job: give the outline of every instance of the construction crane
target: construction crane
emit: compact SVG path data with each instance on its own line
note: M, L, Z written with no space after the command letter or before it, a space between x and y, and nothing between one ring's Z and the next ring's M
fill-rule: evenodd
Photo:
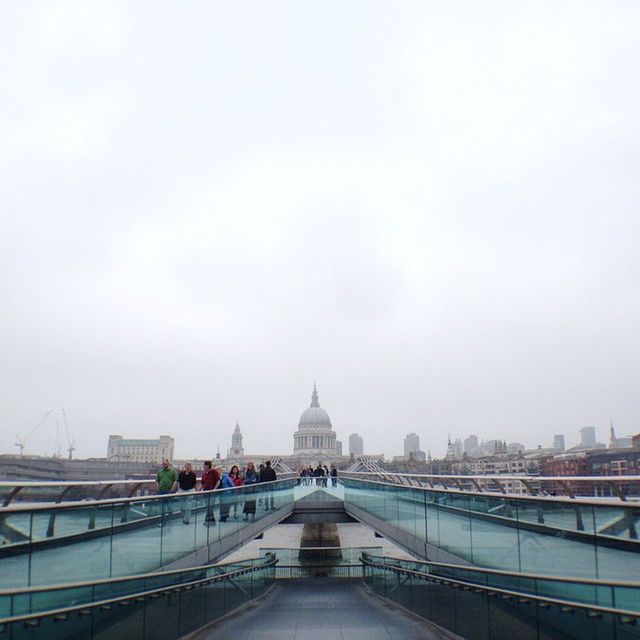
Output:
M19 434L16 436L16 440L15 446L19 448L21 458L23 456L23 452L26 444L36 431L42 425L52 412L52 410L48 410L43 416L33 429L29 433L25 438L21 438Z
M67 420L66 413L64 408L62 408L61 411L65 428L66 435L67 439L68 449L67 447L68 455L68 459L72 461L73 452L75 449L75 440L71 436L70 431Z

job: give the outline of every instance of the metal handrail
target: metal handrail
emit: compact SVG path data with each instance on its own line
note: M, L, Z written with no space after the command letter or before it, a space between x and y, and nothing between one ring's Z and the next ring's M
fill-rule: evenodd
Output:
M363 558L363 564L400 574L417 577L426 580L449 585L457 585L463 588L484 592L488 595L499 594L511 598L515 598L518 603L536 602L546 605L556 605L569 611L573 609L580 609L590 612L605 613L629 618L628 622L640 620L640 612L619 609L597 605L559 599L496 587L491 587L477 583L469 582L447 577L438 576L408 569L400 569L396 567L368 561Z
M420 486L403 484L387 480L379 480L358 477L362 475L380 477L380 473L351 472L348 474L344 473L340 476L343 480L348 479L380 485L411 490L420 490L424 492L435 492L469 496L494 497L511 500L550 502L559 502L573 505L578 504L586 504L590 506L612 506L636 509L640 508L640 503L635 501L629 501L626 496L615 498L600 498L585 496L518 494L484 490L467 490L458 485L454 488L445 486ZM454 476L459 480L475 478L489 478L489 476ZM624 476L630 481L640 481L640 476ZM620 478L605 477L612 483L620 483ZM502 477L502 479L511 479L522 480L523 477L516 476ZM566 477L561 480L565 482L576 478ZM545 478L550 481L560 481L556 478ZM586 477L590 479L595 479L599 481L601 477ZM433 478L444 477L446 476L423 476ZM525 480L533 478L524 477ZM534 477L537 482L539 477ZM585 477L580 477L581 482Z
M218 495L224 492L231 492L235 491L240 494L242 490L253 489L254 491L258 487L274 486L280 483L289 482L295 478L283 478L278 480L234 487L220 488L208 491L200 491L188 493L173 493L158 495L151 495L104 499L88 500L82 500L54 503L18 503L8 506L0 507L0 514L24 511L48 511L62 509L76 509L86 507L96 507L104 505L128 503L133 502L175 499L176 497L183 498L196 495L208 495L213 494Z
M76 612L84 612L88 610L120 603L127 603L142 598L146 598L165 593L181 591L189 588L238 576L268 568L277 564L276 557L268 559L261 565L249 567L230 572L208 577L185 583L148 590L89 603L17 616L0 619L0 627L20 622L27 624L31 621L35 622L43 618L64 616Z
M382 474L392 476L439 479L456 479L460 480L479 479L525 480L540 481L607 481L611 482L630 481L640 481L640 475L602 476L550 476L506 474L487 474L483 475L445 474L404 473L384 470L383 472L342 472L356 475L369 475L378 476Z
M517 578L537 579L542 580L599 586L621 587L636 588L640 589L640 581L607 580L575 577L573 576L567 577L552 575L528 573L526 572L514 572L505 570L466 565L420 560L413 560L403 559L391 556L379 556L371 554L367 552L363 552L363 557L366 556L370 558L425 565L440 568L469 571L477 573L487 573L491 574Z

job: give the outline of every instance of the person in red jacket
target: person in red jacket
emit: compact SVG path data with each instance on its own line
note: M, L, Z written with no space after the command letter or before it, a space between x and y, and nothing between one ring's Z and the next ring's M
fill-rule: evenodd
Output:
M212 491L220 487L221 477L217 470L212 468L212 461L208 460L203 462L203 474L201 480L200 491ZM207 498L207 511L203 525L208 526L216 523L213 508L213 495L210 494Z
M233 483L235 487L239 487L244 484L244 480L237 465L233 465L229 473L229 476ZM232 492L235 494L233 498L232 504L234 512L234 519L237 519L238 509L241 503L241 492Z

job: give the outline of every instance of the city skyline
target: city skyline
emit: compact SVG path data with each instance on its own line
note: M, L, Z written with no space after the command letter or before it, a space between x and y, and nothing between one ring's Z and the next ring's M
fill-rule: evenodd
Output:
M340 441L358 431L368 451L401 454L404 433L418 432L423 450L444 454L447 434L541 444L589 425L615 424L623 436L640 426L639 204L640 136L636 106L640 97L640 7L637 3L543 2L535 3L409 3L400 11L391 3L196 3L178 4L10 2L3 7L3 99L0 104L3 206L0 215L1 312L0 450L11 453L47 410L64 406L78 456L102 455L109 433L141 437L174 434L178 457L229 448L228 431L240 419L247 451L291 451L291 435L315 379ZM26 446L51 451L55 444L55 424Z
M420 439L426 437L419 431L408 432L398 436L394 449L386 450L372 450L367 445L368 440L366 432L358 433L353 431L342 435L343 440L347 443L347 455L351 436L357 436L364 444L364 455L383 453L387 459L400 456L408 457L407 441L412 441L411 452L421 446L435 458L444 458L447 451L447 445L450 441L460 449L460 454L469 447L484 451L481 455L490 455L489 450L496 441L504 441L505 445L511 445L514 441L499 434L489 433L487 437L478 437L477 433L470 432L462 435L447 432L445 442L435 442L425 445ZM74 432L63 432L54 412L47 412L48 415L37 424L38 429L32 429L28 436L38 436L39 445L23 444L21 437L17 437L12 450L0 451L0 454L15 454L19 452L21 444L25 455L43 455L67 457L70 443L76 453ZM550 442L522 443L525 450L533 450L540 447L559 449L556 445L560 436L563 444L562 448L570 449L582 445L591 447L592 443L608 445L608 439L599 438L598 427L594 425L584 425L572 433L554 434ZM200 455L180 451L180 437L175 438L178 453L173 457L183 459L214 457L219 450L223 455L235 446L242 448L243 439L247 443L244 430L238 419L232 428L219 431L221 438L213 446L213 450ZM280 450L270 449L262 451L254 450L250 443L245 455L291 455L291 448ZM56 421L55 437L58 443L50 450L35 447L41 447L43 441L52 441L53 433L49 433L47 439L46 417L51 428ZM157 434L150 433L140 434L136 432L124 430L120 436L135 438L145 437L155 439ZM103 453L83 455L82 449L74 458L105 457ZM594 431L594 437L585 442L583 433ZM635 430L623 434L618 430L618 437L624 438L635 434ZM614 428L611 420L606 430ZM243 433L237 438L240 429Z

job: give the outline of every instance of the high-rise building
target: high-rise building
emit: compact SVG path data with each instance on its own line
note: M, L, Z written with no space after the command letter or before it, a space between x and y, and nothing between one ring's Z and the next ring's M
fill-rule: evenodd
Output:
M506 445L506 452L509 454L518 454L525 450L524 444L517 442L511 442Z
M586 448L595 448L596 444L596 426L587 426L580 429L581 445Z
M364 448L363 445L363 438L356 433L354 433L349 436L349 455L358 456L362 456Z
M555 434L553 442L553 448L557 451L561 453L565 451L565 439L563 434Z
M338 440L336 440L336 455L338 456L342 456L342 441Z
M411 433L405 436L404 443L404 457L406 458L415 457L416 452L420 450L419 436L415 433Z
M477 436L472 434L467 437L464 441L463 446L463 452L469 457L477 458L480 453L479 445Z

